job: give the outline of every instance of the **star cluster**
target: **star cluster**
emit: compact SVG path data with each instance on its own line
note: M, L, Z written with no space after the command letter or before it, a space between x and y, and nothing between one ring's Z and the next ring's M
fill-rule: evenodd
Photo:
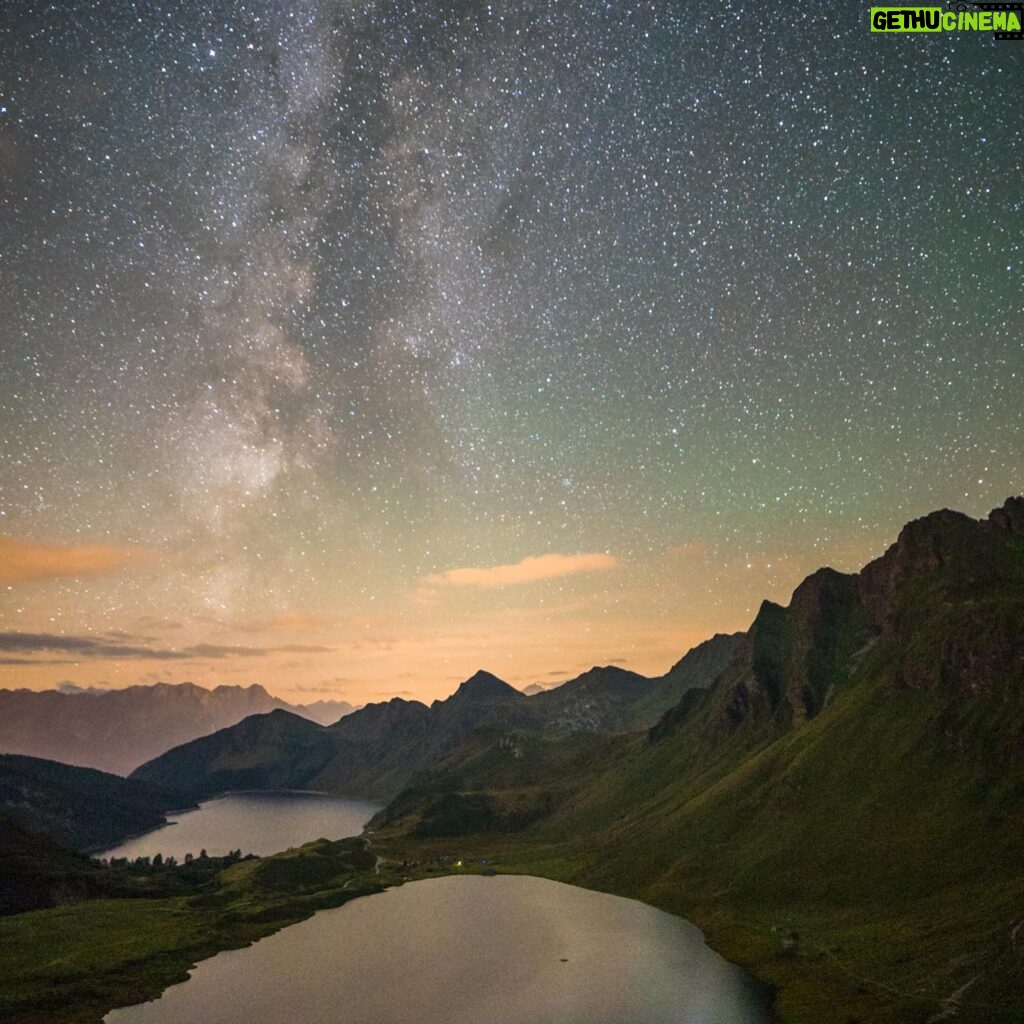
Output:
M0 23L0 531L0 619L8 632L99 637L95 645L200 653L206 645L275 652L271 662L183 655L164 676L265 682L282 693L442 695L481 663L518 683L612 659L654 673L713 630L745 628L762 596L784 600L803 574L826 562L851 570L879 552L905 520L946 504L979 515L1024 487L1023 46L976 33L883 37L868 32L868 7L819 2L351 2L347 0L37 3L15 0ZM74 661L19 644L0 672L7 685L51 685L60 678L119 685L155 677L145 658Z

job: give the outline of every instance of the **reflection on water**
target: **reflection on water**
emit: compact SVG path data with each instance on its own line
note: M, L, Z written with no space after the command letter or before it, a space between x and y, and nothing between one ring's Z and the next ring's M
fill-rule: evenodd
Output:
M170 988L158 1001L114 1011L104 1019L110 1024L343 1024L722 1024L764 1024L771 1020L765 988L705 946L699 930L685 921L636 902L541 879L519 876L441 878L413 883L327 911L244 949L221 953L197 966L188 982Z
M365 824L380 807L376 804L315 793L295 792L248 792L228 795L202 804L199 809L170 816L174 824L145 834L94 855L108 858L150 856L160 853L182 860L187 852L196 855L204 848L210 856L223 856L234 850L261 855L275 853L319 838L336 839L359 834Z

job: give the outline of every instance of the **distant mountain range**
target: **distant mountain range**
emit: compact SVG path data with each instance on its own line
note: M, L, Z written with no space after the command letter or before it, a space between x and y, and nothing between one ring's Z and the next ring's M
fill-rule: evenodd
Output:
M689 651L663 676L651 678L614 666L596 667L558 686L535 693L527 703L517 705L515 715L506 723L539 728L547 732L632 732L649 728L690 689L706 686L728 665L741 643L744 634L718 634Z
M211 690L191 683L134 686L119 690L67 687L62 691L0 690L0 752L44 758L124 775L165 750L236 723L249 716L282 709L322 724L334 722L354 709L345 701L322 701L306 706L293 705L270 695L262 686L219 686Z
M689 653L664 676L654 680L613 666L596 667L556 688L529 697L488 672L478 671L448 698L427 704L399 699L364 706L326 729L281 711L258 716L165 753L137 769L131 777L180 789L197 799L231 789L300 787L386 800L398 793L417 772L447 755L479 727L500 724L556 735L568 732L623 732L650 727L689 687L707 685L728 662L743 636L716 636Z

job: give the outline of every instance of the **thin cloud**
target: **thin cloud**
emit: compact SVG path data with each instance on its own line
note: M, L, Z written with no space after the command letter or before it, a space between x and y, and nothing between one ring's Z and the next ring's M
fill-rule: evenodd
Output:
M184 656L179 652L169 651L72 635L36 633L6 632L0 634L0 650L20 654L39 652L54 652L81 657L123 658L174 658Z
M144 549L106 545L47 545L12 537L0 537L0 584L18 584L58 578L114 574L127 568L150 562L154 554Z
M474 587L488 589L528 583L546 579L558 578L583 572L604 571L616 568L620 562L609 553L595 552L578 554L562 554L554 553L537 556L528 556L517 563L478 568L472 567L454 569L424 577L424 583L435 586Z
M336 677L331 679L326 679L316 684L296 684L291 688L294 692L305 694L326 695L339 698L339 688L352 684L354 680L347 677Z
M200 643L181 650L180 654L185 657L220 658L235 656L250 657L262 656L268 653L268 648Z
M274 647L254 647L208 644L202 643L179 649L156 648L141 645L111 642L108 638L96 638L61 634L6 632L0 634L0 651L8 652L15 657L0 658L0 664L49 664L62 663L68 659L159 660L220 659L238 657L261 657L276 653L309 654L330 652L334 649L326 646L292 644ZM63 655L60 661L41 662L25 656L43 652Z

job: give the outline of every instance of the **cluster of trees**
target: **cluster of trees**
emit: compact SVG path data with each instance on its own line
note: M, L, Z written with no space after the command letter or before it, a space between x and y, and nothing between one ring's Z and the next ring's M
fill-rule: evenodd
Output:
M127 857L117 857L101 861L113 868L124 868L133 873L147 873L153 870L172 869L178 866L179 862L174 856L164 857L162 853L157 853L153 857L141 856L131 859ZM188 865L196 861L216 860L222 865L226 865L242 859L242 853L240 848L229 852L226 856L211 859L204 847L196 857L190 852L185 854L182 864Z

